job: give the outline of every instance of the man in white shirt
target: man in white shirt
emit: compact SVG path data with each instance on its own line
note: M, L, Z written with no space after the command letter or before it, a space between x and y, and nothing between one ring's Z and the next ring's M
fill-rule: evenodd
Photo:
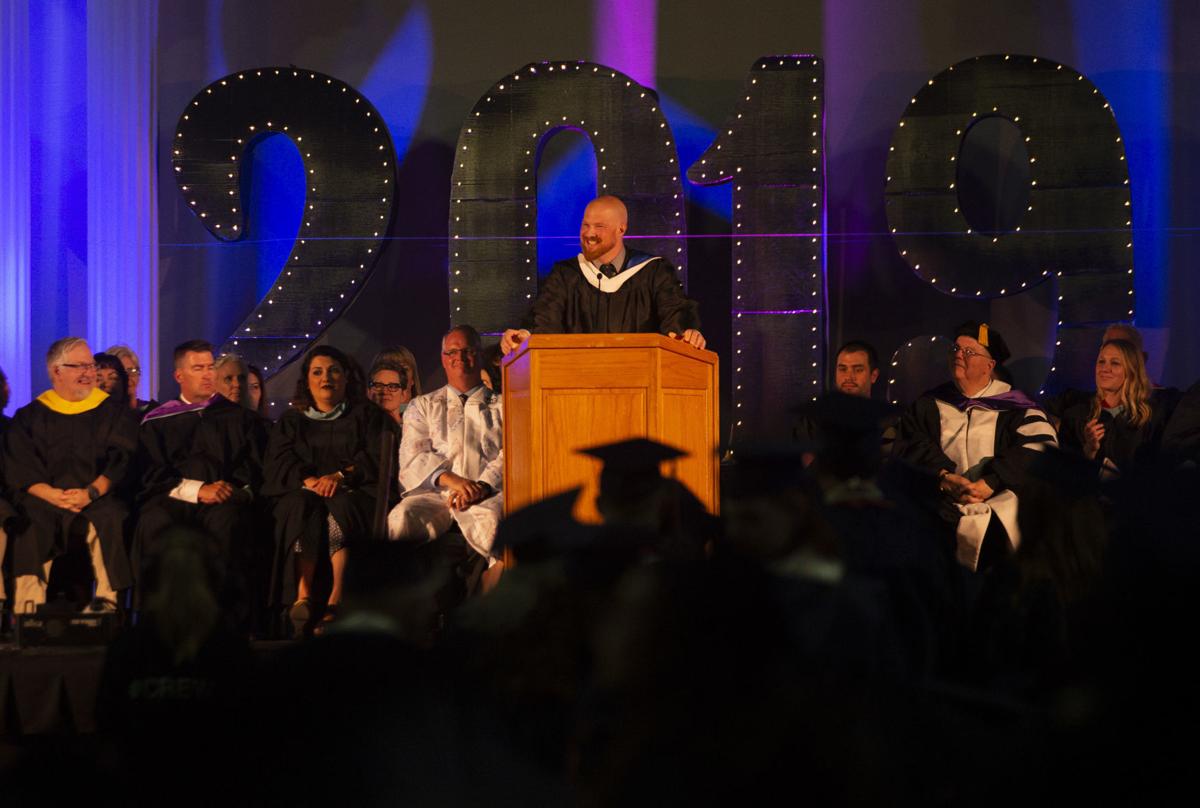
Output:
M481 340L476 329L465 325L452 328L442 339L442 362L449 384L413 400L406 411L399 460L399 477L403 492L401 501L388 516L388 532L391 539L433 540L447 532L455 522L473 550L494 563L492 549L497 525L502 515L503 421L501 398L481 384Z

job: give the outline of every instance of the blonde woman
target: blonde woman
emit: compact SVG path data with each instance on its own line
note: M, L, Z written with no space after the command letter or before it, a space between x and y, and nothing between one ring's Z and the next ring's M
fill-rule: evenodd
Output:
M1108 475L1118 474L1154 461L1157 457L1164 427L1178 395L1177 391L1153 388L1146 370L1143 354L1133 342L1125 339L1110 339L1103 343L1096 361L1095 371L1096 393L1090 400L1079 402L1064 413L1060 436L1062 445L1100 463Z

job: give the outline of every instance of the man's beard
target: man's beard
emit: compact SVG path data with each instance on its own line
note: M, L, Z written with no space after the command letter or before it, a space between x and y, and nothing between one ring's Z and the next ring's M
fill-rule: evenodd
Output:
M588 260L592 260L603 255L606 250L603 244L598 242L586 242L582 244L583 252L585 256Z

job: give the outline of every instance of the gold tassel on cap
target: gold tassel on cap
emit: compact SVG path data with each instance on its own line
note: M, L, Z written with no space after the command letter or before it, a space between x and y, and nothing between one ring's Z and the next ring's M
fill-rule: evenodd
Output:
M980 325L978 335L978 342L985 347L989 347L988 342L988 324L984 323Z

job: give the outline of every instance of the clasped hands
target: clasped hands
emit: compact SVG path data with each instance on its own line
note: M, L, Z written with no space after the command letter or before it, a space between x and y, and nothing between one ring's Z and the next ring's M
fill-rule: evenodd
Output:
M92 501L86 489L78 488L70 489L52 489L52 497L51 502L61 508L77 513L82 511Z
M229 501L235 494L235 487L226 481L216 481L201 486L197 493L197 501L201 504L220 504Z
M972 481L965 477L951 472L941 475L939 482L939 490L952 501L958 504L971 504L984 502L994 494L993 490L983 479Z
M340 472L334 472L320 476L312 476L305 479L303 483L304 487L313 492L325 498L329 498L333 497L344 480L344 475Z
M468 479L449 471L440 473L436 482L437 486L450 492L448 499L450 507L454 510L464 510L488 497L492 494L492 487L486 483Z
M507 355L530 336L531 332L526 329L506 329L503 333L500 343L502 354ZM673 332L668 333L669 338L681 340L699 349L704 349L706 345L706 340L700 331L696 329L686 329L680 334Z
M36 483L28 488L28 493L37 497L57 507L77 513L86 508L93 501L86 488L76 488L60 489L45 483ZM99 496L107 494L111 485L107 477L101 476L96 479L92 485L97 491Z

